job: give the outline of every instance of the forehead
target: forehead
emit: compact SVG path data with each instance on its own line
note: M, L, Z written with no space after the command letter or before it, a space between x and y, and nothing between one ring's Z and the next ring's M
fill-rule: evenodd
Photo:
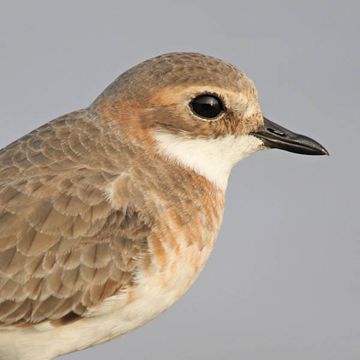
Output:
M145 61L123 73L118 79L105 90L106 95L112 95L121 93L123 98L131 98L136 96L141 98L146 97L158 89L172 87L176 88L190 86L207 86L225 89L229 91L238 92L240 89L254 91L252 83L243 73L234 66L212 57L196 53L172 53L159 56Z

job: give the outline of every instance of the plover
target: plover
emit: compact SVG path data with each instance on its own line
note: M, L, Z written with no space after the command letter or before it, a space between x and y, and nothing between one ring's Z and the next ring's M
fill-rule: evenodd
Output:
M253 82L234 66L215 58L195 53L171 53L152 58L123 73L86 109L70 113L51 121L4 148L0 153L0 359L45 360L110 340L148 322L169 307L187 291L203 268L213 248L223 215L225 190L231 168L240 160L257 151L268 148L277 148L302 154L327 155L325 148L310 138L290 132L263 117Z

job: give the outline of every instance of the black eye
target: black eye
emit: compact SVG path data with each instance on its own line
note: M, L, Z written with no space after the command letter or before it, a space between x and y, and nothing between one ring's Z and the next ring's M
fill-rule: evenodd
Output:
M217 97L213 95L208 94L204 94L196 97L191 101L190 106L193 112L197 115L203 118L209 119L213 119L215 118L224 111L224 108L221 100Z

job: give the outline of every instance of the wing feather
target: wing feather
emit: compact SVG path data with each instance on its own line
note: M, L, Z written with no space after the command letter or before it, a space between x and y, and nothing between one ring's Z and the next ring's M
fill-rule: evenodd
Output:
M151 221L126 195L132 193L128 182L122 186L124 205L115 209L110 203L106 189L122 173L121 156L112 162L110 152L114 153L116 145L112 134L106 132L90 119L84 111L62 117L36 130L0 151L0 326L41 322L48 320L58 320L75 315L80 316L107 297L131 286L140 261L147 252L147 237L151 229Z

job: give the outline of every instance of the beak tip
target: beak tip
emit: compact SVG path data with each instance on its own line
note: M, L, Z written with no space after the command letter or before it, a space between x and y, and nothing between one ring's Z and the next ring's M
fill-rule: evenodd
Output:
M330 155L327 149L323 146L319 144L317 145L319 145L318 148L318 155L322 155L320 156L324 155L328 156Z
M330 156L330 153L328 151L328 149L327 151L324 147L322 150L323 150L323 155Z

